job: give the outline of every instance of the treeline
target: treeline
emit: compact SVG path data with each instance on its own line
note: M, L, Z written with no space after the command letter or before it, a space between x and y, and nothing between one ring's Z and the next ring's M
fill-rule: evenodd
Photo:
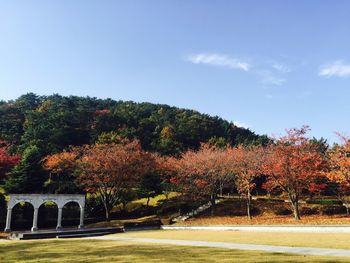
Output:
M0 145L0 178L7 193L72 193L87 192L104 206L106 219L110 219L110 212L116 204L126 204L133 199L141 197L149 197L162 193L167 194L174 190L193 200L210 201L215 208L215 201L225 189L232 189L245 198L249 218L252 195L257 188L262 189L271 194L283 194L289 198L296 219L300 218L298 204L302 195L329 194L335 195L349 208L347 199L350 187L350 143L347 137L340 136L344 143L330 147L324 139L306 138L308 127L288 130L287 135L280 138L270 139L234 125L217 117L212 117L193 111L161 105L104 100L90 98L53 96L41 97L31 94L27 94L12 102L1 103L0 133L2 141Z
M67 151L47 156L44 160L44 167L54 175L58 184L75 182L75 186L98 197L104 206L107 221L110 217L110 212L116 204L127 203L132 199L132 195L135 191L147 198L163 192L166 196L170 191L176 191L192 201L202 201L211 202L213 210L217 199L223 193L223 189L234 189L246 200L248 217L251 218L251 205L253 193L257 186L257 179L263 178L262 188L270 193L281 194L288 198L292 207L295 219L300 220L299 205L300 198L316 194L321 195L330 190L349 208L348 198L350 187L350 141L343 137L343 144L329 148L323 140L310 139L305 135L309 129L306 125L300 129L290 129L285 136L277 138L266 145L242 145L236 146L226 145L222 146L208 143L202 144L198 150L189 150L178 156L162 156L158 154L144 151L138 141L121 138L113 143L88 145L80 147L74 147ZM61 180L74 175L76 180Z
M31 193L38 192L69 193L83 190L72 187L74 178L72 174L58 180L65 183L56 184L54 177L43 166L43 160L46 156L64 151L77 146L114 143L122 139L137 140L144 151L152 152L164 156L178 156L189 149L199 149L200 143L207 142L218 145L259 144L267 144L269 140L266 136L260 136L247 129L238 127L233 124L218 117L214 117L191 110L177 108L164 105L118 101L110 99L101 99L86 97L51 95L53 96L40 96L30 93L11 101L0 101L0 148L0 185L5 183L4 187L7 192Z
M66 97L58 95L46 96L40 96L30 93L11 101L0 101L0 140L8 142L16 153L23 153L25 149L31 146L37 146L44 155L59 152L70 146L77 146L85 144L92 144L100 140L107 140L114 136L119 136L139 140L144 150L156 152L167 155L176 155L188 149L197 149L201 142L216 141L222 144L236 145L241 144L261 144L269 142L267 136L260 136L247 129L239 127L218 117L214 117L191 110L177 108L158 104L117 101L110 99L101 99L72 96Z

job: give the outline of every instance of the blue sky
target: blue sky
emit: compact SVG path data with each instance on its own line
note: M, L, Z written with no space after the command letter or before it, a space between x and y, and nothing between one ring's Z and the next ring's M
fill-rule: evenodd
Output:
M164 103L176 106L195 109L201 112L219 116L243 126L248 126L253 131L270 135L283 133L285 128L300 127L305 123L312 127L311 135L335 141L334 131L344 132L350 135L349 119L350 105L350 1L257 1L152 0L98 1L57 1L0 1L0 99L9 100L28 92L34 92L38 94L86 95L107 98Z

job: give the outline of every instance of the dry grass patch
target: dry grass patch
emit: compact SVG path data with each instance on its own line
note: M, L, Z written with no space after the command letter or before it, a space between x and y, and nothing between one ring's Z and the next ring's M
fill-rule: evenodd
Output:
M249 220L246 215L246 205L243 200L235 199L227 199L217 205L213 216L212 217L209 210L200 215L183 222L176 223L180 225L225 225L229 224L234 225L345 225L350 224L350 217L345 214L340 214L346 212L345 208L341 206L313 205L309 204L300 204L301 215L302 219L298 221L294 220L291 209L291 205L288 203L272 201L268 201L254 200L252 208L253 216L252 220ZM333 212L339 214L330 214Z
M254 216L251 221L245 216L201 216L194 218L192 218L186 221L177 223L177 225L237 225L350 225L350 217L343 215L322 216L320 215L306 215L302 216L301 220L297 221L290 215L283 216L279 215L264 214L262 215Z

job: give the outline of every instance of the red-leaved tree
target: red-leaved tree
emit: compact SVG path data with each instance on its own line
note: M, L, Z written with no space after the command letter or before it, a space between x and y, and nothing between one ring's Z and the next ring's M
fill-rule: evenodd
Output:
M106 217L106 221L110 221L110 212L113 207L120 199L123 192L136 186L140 180L141 176L148 173L154 169L154 155L146 152L141 149L141 144L137 141L132 141L119 144L100 144L84 147L82 156L79 163L80 169L79 181L87 192L94 194L101 199L104 205Z
M171 158L172 165L176 171L177 176L171 178L172 182L178 185L182 192L194 199L207 200L211 202L212 206L212 213L214 212L216 199L222 185L231 178L229 164L226 151L224 150L208 144L202 144L198 151L190 150L181 155L180 159Z
M240 146L233 148L227 148L227 152L231 161L231 168L234 175L234 179L237 190L246 200L247 208L247 215L250 220L251 218L251 209L252 195L252 191L255 187L254 179L261 175L262 170L262 166L264 159L264 149L260 146L249 146L245 147L243 146Z
M20 156L18 155L11 155L8 150L9 150L9 145L7 142L1 141L0 142L0 181L4 180L6 178L6 174L20 161Z
M270 190L276 187L282 189L285 194L287 194L292 206L295 219L300 221L299 204L299 200L300 196L304 190L309 190L312 183L314 183L316 177L322 176L326 168L327 163L323 154L319 151L318 146L305 136L310 127L304 126L300 129L293 129L287 130L287 135L276 140L273 144L269 145L267 153L267 157L263 167L264 168L264 172L268 177L265 187Z

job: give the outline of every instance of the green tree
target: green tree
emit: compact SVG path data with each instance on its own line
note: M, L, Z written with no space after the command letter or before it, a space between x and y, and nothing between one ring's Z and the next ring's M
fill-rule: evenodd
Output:
M36 146L30 146L24 150L23 154L22 159L19 164L14 167L12 171L8 175L8 177L5 183L4 187L7 193L39 193L43 191L43 185L47 178L46 174L42 167L41 161L42 155L38 147Z
M143 198L147 198L146 206L148 207L149 205L150 198L154 197L161 193L162 191L161 184L161 180L159 174L154 171L155 172L150 172L142 176L138 191L138 193L139 197Z

